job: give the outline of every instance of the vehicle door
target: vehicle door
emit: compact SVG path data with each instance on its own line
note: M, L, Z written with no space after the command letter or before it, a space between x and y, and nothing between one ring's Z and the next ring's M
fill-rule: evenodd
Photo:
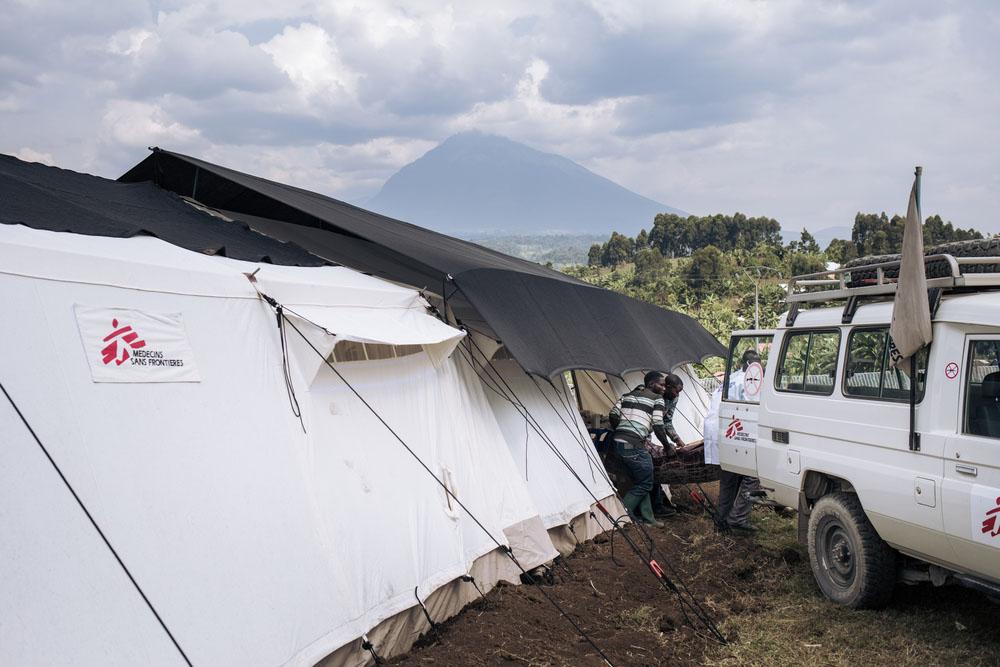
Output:
M723 382L719 389L718 446L719 462L724 470L757 477L756 449L759 403L765 380L767 366L775 331L756 330L735 332L731 338Z
M944 372L949 379L962 378L962 397L958 433L946 441L943 498L945 528L959 564L971 572L1000 582L1000 334L966 335L964 356L948 362ZM964 368L957 367L964 362Z

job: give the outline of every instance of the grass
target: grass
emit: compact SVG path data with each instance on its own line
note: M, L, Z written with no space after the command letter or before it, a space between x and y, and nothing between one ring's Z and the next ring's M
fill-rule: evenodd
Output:
M645 631L659 633L659 626L660 612L654 607L650 605L642 605L636 608L623 611L613 616L612 620L619 628L640 631Z
M845 609L825 600L814 583L805 549L796 543L795 518L783 519L770 512L756 511L754 522L761 529L756 541L771 551L794 548L802 560L791 565L781 562L768 571L759 572L754 591L738 602L753 613L732 613L721 627L735 641L708 654L706 664L719 667L742 666L780 667L785 666L886 664L891 665L962 665L966 667L1000 664L1000 642L995 631L1000 608L975 592L955 587L933 588L928 585L898 588L892 602L887 609L858 611Z

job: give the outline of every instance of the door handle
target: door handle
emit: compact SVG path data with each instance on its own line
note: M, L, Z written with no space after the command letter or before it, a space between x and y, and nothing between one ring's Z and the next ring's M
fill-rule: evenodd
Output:
M978 476L978 471L977 467L969 465L963 464L956 464L955 468L956 472L972 476Z

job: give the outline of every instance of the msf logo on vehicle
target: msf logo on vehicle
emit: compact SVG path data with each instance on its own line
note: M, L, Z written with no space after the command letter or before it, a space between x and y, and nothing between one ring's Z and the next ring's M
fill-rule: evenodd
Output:
M996 500L997 506L994 508L986 512L986 517L982 523L982 533L987 534L991 537L997 537L1000 533L1000 496Z
M105 336L101 342L108 343L101 351L103 365L108 365L113 362L118 366L126 362L131 356L129 350L137 350L145 347L146 343L130 325L119 326L118 319L112 319L112 332Z
M734 416L732 420L729 424L725 433L725 437L729 439L733 439L744 430L741 420L737 417Z

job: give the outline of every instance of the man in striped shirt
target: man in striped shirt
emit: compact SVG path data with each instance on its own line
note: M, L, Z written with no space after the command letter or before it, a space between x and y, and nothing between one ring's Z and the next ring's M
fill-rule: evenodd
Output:
M657 371L650 371L644 378L644 385L622 396L612 409L609 418L615 430L613 437L616 454L626 467L634 483L622 500L626 508L634 517L638 513L639 520L648 525L663 526L654 518L649 493L653 489L654 479L652 459L644 444L651 432L661 441L668 456L675 456L672 440L679 446L683 445L671 423L673 408L681 388L680 379L673 375L667 376ZM664 393L671 395L669 416Z

